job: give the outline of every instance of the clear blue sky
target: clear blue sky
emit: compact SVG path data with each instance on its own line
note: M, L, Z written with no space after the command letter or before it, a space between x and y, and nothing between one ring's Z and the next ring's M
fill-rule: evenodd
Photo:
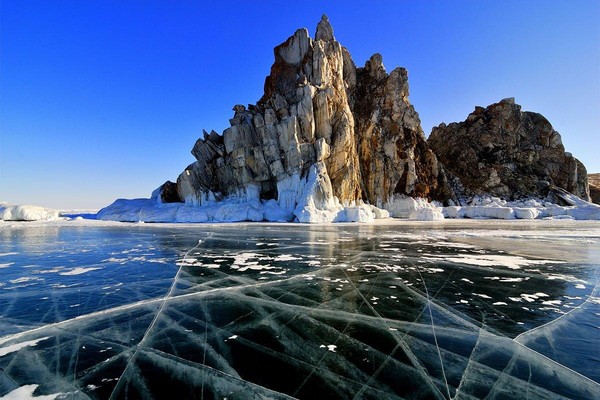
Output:
M273 48L303 26L313 34L322 13L329 15L337 39L348 48L356 64L362 66L371 54L380 52L388 71L399 65L409 69L410 99L420 115L426 136L436 124L464 120L477 104L484 106L512 96L525 109L543 114L562 135L566 149L584 162L590 172L600 172L600 2L595 0L535 1L305 1L291 2L271 1L217 2L181 1L45 1L5 0L1 2L0 107L0 201L43 205L56 208L99 208L119 197L148 197L151 191L168 179L173 180L193 160L190 150L203 129L225 130L235 104L255 103L261 96L265 77L273 60Z

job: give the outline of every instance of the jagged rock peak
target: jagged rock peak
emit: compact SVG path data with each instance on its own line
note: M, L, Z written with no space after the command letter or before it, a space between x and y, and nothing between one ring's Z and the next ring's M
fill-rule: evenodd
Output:
M328 211L342 205L360 204L366 202L379 207L389 207L400 196L411 196L442 200L449 197L442 169L425 141L418 115L408 100L408 85L406 69L398 68L387 74L380 54L374 54L362 68L357 68L348 51L336 41L327 16L323 15L317 26L315 40L311 39L306 29L299 29L283 43L274 48L274 62L265 81L264 94L255 106L234 105L234 115L219 141L211 132L198 140L192 151L197 161L186 168L177 180L177 193L187 204L200 205L233 198L274 202L289 215L293 213L300 221L322 221Z
M326 42L330 41L335 40L333 34L333 29L326 14L323 14L320 21L317 25L315 36L315 40L322 40Z
M370 58L370 59L366 61L364 69L373 77L377 79L381 79L387 75L387 73L383 63L383 59L381 54L375 52Z
M540 198L547 196L552 185L562 188L586 200L590 198L586 170L582 163L565 150L559 133L555 131L549 121L538 113L523 111L513 98L506 98L485 108L477 107L463 122L440 125L434 128L428 140L429 144L445 167L455 185L455 192L466 197L485 193L507 199L517 199L531 196Z
M303 59L311 46L311 39L307 29L303 28L297 30L294 35L281 45L275 48L276 60L279 55L287 64L299 64Z

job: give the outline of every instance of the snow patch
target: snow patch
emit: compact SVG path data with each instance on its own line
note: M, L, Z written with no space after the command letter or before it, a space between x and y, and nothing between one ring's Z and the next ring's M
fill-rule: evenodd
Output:
M36 396L32 393L40 386L36 384L28 384L30 385L25 385L13 390L1 398L3 400L53 400L60 396L66 395L64 393L59 393L48 395Z
M42 338L33 340L14 344L4 347L0 348L0 357L4 356L11 353L18 351L26 347L31 347L35 346L40 342L48 339L51 337L44 337Z
M333 352L337 352L334 350L338 347L335 345L320 345L320 348L326 348L330 351Z
M89 268L81 267L77 267L67 271L58 273L60 274L58 275L67 276L72 276L79 275L92 271L101 269L103 268L97 267L87 267Z
M548 260L537 260L527 259L520 256L504 255L478 254L457 254L456 256L450 257L435 255L429 255L426 257L421 257L425 260L432 261L443 261L459 263L478 266L504 266L510 269L519 269L524 266L550 264L556 264L563 263L562 261Z

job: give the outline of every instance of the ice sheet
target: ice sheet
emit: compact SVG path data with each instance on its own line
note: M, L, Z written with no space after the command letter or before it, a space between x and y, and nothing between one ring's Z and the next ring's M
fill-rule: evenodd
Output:
M480 225L368 225L308 226L288 225L162 226L141 225L49 226L32 225L27 228L0 229L2 262L14 264L2 270L0 292L0 353L0 383L0 396L29 391L35 384L35 397L68 393L69 398L167 397L172 398L245 398L249 392L261 398L595 398L600 391L596 352L600 310L597 288L598 258L581 261L580 251L598 252L599 227L590 225L574 234L570 221L562 228L555 221L551 232L543 225L500 232L495 225L493 231L516 242L504 248L469 243L473 231L488 232ZM571 252L553 252L551 242L562 235L570 238ZM538 246L545 257L529 254L521 248ZM60 275L84 269L86 273ZM39 280L10 282L33 277Z

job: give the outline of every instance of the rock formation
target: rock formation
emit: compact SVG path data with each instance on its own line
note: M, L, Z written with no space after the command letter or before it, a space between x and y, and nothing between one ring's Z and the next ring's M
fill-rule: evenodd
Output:
M591 200L593 203L600 204L600 173L596 173L592 174L588 174L589 187L590 195Z
M380 54L375 54L366 63L365 67L356 70L356 78L349 79L350 84L356 81L356 85L349 84L351 103L356 125L356 132L362 181L363 198L372 204L389 208L390 198L396 195L404 195L432 200L446 200L452 196L445 179L445 175L434 154L429 148L423 134L418 114L408 100L408 74L405 68L397 68L387 75Z
M203 205L233 197L243 200L276 200L280 207L294 213L301 220L312 221L312 216L303 211L335 208L339 203L349 205L365 202L382 207L389 205L400 195L437 199L447 198L450 194L436 157L429 149L421 128L418 115L408 100L407 70L398 67L387 75L380 54L373 55L363 68L356 68L348 51L336 41L327 17L323 16L317 27L314 41L305 29L300 29L284 43L275 48L275 61L265 82L264 95L255 106L235 105L230 127L220 135L213 131L197 141L192 152L197 161L187 167L177 180L178 196L188 204ZM178 198L163 191L162 201ZM311 189L307 189L312 178Z
M527 197L543 198L547 196L551 187L556 186L589 201L589 193L586 170L583 164L564 149L560 135L542 115L531 112L522 112L521 107L510 98L484 108L478 106L463 122L439 125L433 129L428 141L429 145L444 166L455 193L460 197L467 197L486 194L512 200Z
M498 216L498 210L463 210L465 203L475 196L497 196L501 204L503 218L526 218L565 212L583 218L593 214L554 209L534 213L506 206L506 200L555 197L555 202L562 201L572 207L582 206L559 187L588 201L589 193L585 167L564 150L560 136L542 115L523 111L511 98L485 108L477 107L465 122L438 125L426 141L416 110L409 102L408 72L402 67L387 73L380 54L375 54L361 67L356 67L347 49L337 42L327 16L322 16L313 40L306 29L300 29L274 50L275 59L264 85L264 94L256 105L236 105L228 128L222 134L212 131L196 141L192 153L196 160L181 173L176 183L167 182L154 192L151 199L119 200L97 213L99 219L194 222L223 221L297 221L304 222L368 221L390 215L430 220L444 218L440 208L426 201L437 200L449 205L444 212L448 216ZM600 219L600 208L591 212Z

